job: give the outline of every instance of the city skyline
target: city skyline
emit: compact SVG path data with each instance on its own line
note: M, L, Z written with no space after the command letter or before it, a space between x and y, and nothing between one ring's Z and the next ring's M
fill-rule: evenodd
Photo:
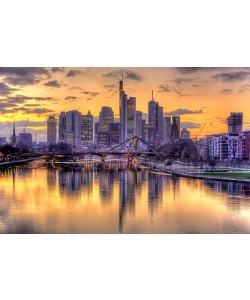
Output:
M250 113L247 109L248 96L250 89L248 82L250 75L249 68L0 68L0 124L1 136L9 137L12 133L14 120L16 124L16 133L21 133L26 121L29 117L27 131L33 134L37 133L38 141L46 141L46 127L47 119L51 114L58 118L61 111L79 110L85 116L90 109L96 123L102 106L113 107L115 121L119 121L119 83L123 69L124 77L124 89L129 97L136 97L136 110L143 112L143 119L147 118L148 103L151 99L151 91L154 90L154 98L163 109L164 116L181 116L181 127L190 130L192 139L196 136L203 125L207 121L201 136L227 131L227 125L225 121L231 111L244 112L244 121L243 128L246 129L250 123Z

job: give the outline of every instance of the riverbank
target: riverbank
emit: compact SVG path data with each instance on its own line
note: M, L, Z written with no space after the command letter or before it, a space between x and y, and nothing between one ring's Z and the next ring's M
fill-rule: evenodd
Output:
M0 162L0 168L4 168L7 167L18 165L29 162L36 160L38 158L29 158L20 160L15 160L4 162Z
M250 183L250 170L246 171L238 172L240 171L234 172L231 171L226 173L225 172L221 173L220 172L216 173L215 172L211 173L205 172L202 170L197 168L190 171L190 167L184 165L181 167L173 165L169 166L161 163L143 162L143 165L147 166L150 170L163 172L171 174L175 176L179 176L188 178L201 179L206 179L215 180L226 181L241 182Z

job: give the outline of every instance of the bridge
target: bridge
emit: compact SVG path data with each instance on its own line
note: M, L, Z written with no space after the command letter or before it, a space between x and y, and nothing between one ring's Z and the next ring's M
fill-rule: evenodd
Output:
M101 150L97 151L93 150L65 152L46 152L40 153L42 152L21 153L17 154L9 155L9 160L14 160L12 161L23 159L50 159L54 161L58 159L59 160L65 158L72 158L73 162L77 160L77 157L88 156L100 156L102 163L105 163L105 158L109 156L124 156L128 158L128 162L134 161L136 164L136 157L155 157L161 160L168 157L162 153L158 152L156 148L137 136L133 136L133 137L122 143L108 150ZM120 150L119 148L133 141L133 151L128 151ZM140 142L144 144L153 151L138 151L138 143Z

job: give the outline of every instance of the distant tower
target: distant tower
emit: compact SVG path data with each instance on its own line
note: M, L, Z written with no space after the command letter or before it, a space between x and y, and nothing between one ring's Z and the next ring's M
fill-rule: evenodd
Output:
M124 91L123 88L123 70L122 72L122 79L119 84L119 97L120 115L121 133L121 142L125 142L127 139L127 101L127 96Z
M13 129L13 133L11 137L11 143L14 147L17 143L17 138L15 130L15 123L14 121Z
M47 142L51 144L56 144L57 138L57 121L55 117L53 116L49 116L48 120L47 121Z

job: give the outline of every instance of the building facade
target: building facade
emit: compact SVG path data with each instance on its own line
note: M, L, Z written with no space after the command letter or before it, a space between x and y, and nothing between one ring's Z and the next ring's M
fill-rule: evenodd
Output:
M57 140L57 121L55 117L53 116L49 116L48 120L47 121L47 142L50 144L56 144Z

